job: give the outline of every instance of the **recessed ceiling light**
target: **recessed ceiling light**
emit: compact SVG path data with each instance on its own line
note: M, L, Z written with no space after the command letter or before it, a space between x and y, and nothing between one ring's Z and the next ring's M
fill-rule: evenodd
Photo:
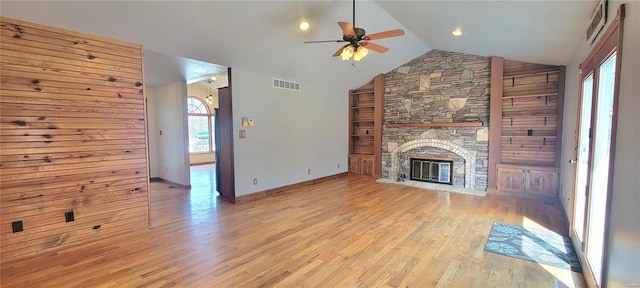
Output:
M452 35L457 37L462 35L462 32L460 28L458 28L451 32Z
M300 22L298 26L299 30L303 31L307 31L310 27L310 23L307 21L303 21L301 22Z

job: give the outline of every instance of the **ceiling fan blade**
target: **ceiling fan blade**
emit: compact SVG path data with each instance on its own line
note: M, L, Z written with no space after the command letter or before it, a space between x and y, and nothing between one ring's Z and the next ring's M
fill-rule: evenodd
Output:
M342 30L344 35L356 38L357 36L351 24L346 22L338 22L338 23Z
M389 49L385 47L378 45L374 43L368 42L364 42L360 43L360 45L366 48L380 53L384 53L388 51Z
M306 41L303 43L327 43L332 42L330 43L343 42L348 42L344 40L320 40L318 41Z
M391 30L372 34L363 36L362 40L374 40L392 37L395 37L405 35L405 34L404 30L400 29L394 29L396 30Z
M336 51L337 52L333 54L332 57L335 57L340 56L344 48L350 45L351 44L347 44L343 46Z

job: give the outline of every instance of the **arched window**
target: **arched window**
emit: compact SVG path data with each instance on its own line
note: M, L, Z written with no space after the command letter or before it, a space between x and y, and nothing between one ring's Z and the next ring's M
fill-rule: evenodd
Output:
M189 153L209 153L213 152L212 145L212 125L211 116L212 116L208 107L204 102L204 101L196 97L190 96L187 99L188 124L189 136Z

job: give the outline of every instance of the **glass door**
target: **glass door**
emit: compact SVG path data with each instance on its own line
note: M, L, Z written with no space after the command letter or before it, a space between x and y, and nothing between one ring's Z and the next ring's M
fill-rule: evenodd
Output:
M620 76L622 33L625 6L621 5L615 18L580 66L581 71L580 86L580 102L578 106L578 122L576 126L576 143L575 158L571 162L576 164L574 192L574 204L571 222L572 232L571 238L576 246L585 277L588 286L602 287L606 270L607 254L608 224L610 212L609 203L611 196L617 120L617 104Z
M576 236L581 244L584 242L584 230L586 206L586 200L588 191L587 188L588 167L590 150L590 137L589 133L591 125L591 116L593 81L594 74L590 73L582 82L582 97L580 107L578 130L577 138L578 142L576 150L576 160L574 160L576 164L575 202L573 220L575 218L573 228Z
M590 176L588 207L587 237L588 241L585 245L586 258L591 267L596 281L601 278L606 222L607 202L610 178L610 164L614 110L614 92L616 72L616 56L614 52L600 67L599 72L598 89L593 118L593 149L591 157L593 164L590 169Z
M602 277L607 219L607 209L610 181L610 167L612 158L612 146L615 135L614 127L615 121L615 95L617 55L615 49L609 56L603 59L601 63L591 63L587 65L588 71L581 84L582 93L577 130L577 142L576 153L575 187L574 193L575 197L572 227L581 249L583 258L586 262L595 282L599 287Z

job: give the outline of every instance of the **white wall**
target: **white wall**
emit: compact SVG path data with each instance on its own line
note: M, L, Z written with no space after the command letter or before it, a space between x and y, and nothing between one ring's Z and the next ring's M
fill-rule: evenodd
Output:
M232 72L232 92L236 197L243 195L313 179L345 172L347 168L348 140L348 107L347 88L334 83L311 82L299 79L284 78L286 80L301 82L301 92L272 88L272 78L283 78L275 75L268 75L233 67ZM253 118L255 122L255 127L242 127L241 117ZM238 135L240 129L246 130L246 138L240 139ZM258 184L253 186L252 179L258 178ZM307 169L311 169L311 175L307 174Z
M190 185L190 174L188 153L186 104L187 90L186 82L180 81L163 86L155 87L154 92L156 112L156 129L157 137L158 177L180 184L186 185Z
M615 156L611 213L609 228L609 244L607 248L609 259L607 264L608 274L605 279L608 287L636 287L640 282L640 214L638 210L640 203L640 194L637 189L640 185L640 154L637 149L640 145L640 101L638 95L640 88L640 2L632 1L626 4L626 17L624 21L622 61ZM582 40L575 51L567 67L563 136L561 177L562 181L561 195L567 216L570 220L573 209L573 166L567 162L573 157L574 141L574 132L576 128L578 100L578 66L586 57L592 47ZM608 24L614 18L621 1L609 1Z
M147 109L147 117L148 139L148 149L150 173L149 177L152 178L159 177L158 171L159 169L157 153L158 149L158 135L156 110L156 102L155 89L149 87L145 87L145 93Z

